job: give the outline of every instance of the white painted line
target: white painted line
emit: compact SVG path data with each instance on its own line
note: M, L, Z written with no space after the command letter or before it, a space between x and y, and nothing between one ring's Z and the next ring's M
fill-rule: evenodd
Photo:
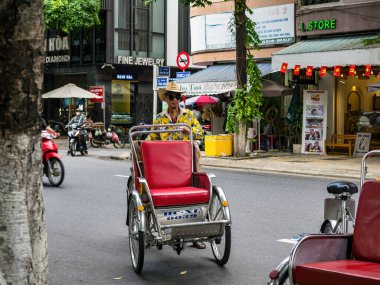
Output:
M281 242L292 244L296 244L298 241L299 240L289 239L280 239L276 241Z
M116 177L120 177L127 178L130 176L126 175L114 175Z

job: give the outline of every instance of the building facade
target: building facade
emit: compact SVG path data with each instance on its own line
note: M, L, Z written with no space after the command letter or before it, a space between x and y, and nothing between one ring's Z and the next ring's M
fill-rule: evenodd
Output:
M236 77L236 48L234 32L231 24L233 19L234 1L222 1L214 0L211 6L191 8L190 13L191 47L191 53L194 64L208 66L207 68L178 82L183 90L190 96L207 94L217 96L222 103L221 107L217 104L203 107L205 113L207 108L211 108L215 116L215 124L212 124L212 133L217 134L224 132L223 126L226 119L226 108L237 86ZM255 29L261 41L260 50L251 50L263 77L277 82L281 84L283 80L280 72L272 72L271 65L271 58L272 54L285 48L295 42L295 3L291 0L260 0L246 2L253 13L248 15L256 24ZM264 118L263 125L270 121L272 135L277 134L276 146L280 144L280 135L284 134L284 118L291 96L274 96L268 95L272 98L266 98L263 108ZM285 89L288 95L290 89Z
M296 11L296 31L297 43L283 50L273 53L272 62L272 70L278 70L287 65L285 77L288 84L297 85L302 91L319 89L328 91L325 112L327 113L326 128L322 139L328 139L334 134L354 134L361 131L371 133L372 139L370 149L379 148L380 130L380 110L378 104L380 92L368 92L367 85L378 82L380 77L380 44L371 44L372 40L380 34L380 25L378 13L380 9L380 1L359 1L347 0L335 1L303 0L298 3ZM361 119L363 114L368 118L371 124L361 125ZM309 69L310 77L306 74ZM303 147L307 147L305 141Z
M189 52L189 26L188 22L189 8L180 5L178 1L170 1L170 5L165 1L155 1L147 7L142 0L102 0L101 24L90 29L73 31L68 34L58 34L53 31L46 32L45 93L68 83L73 83L87 90L97 90L99 94L104 95L104 102L83 101L79 98L67 99L49 99L44 102L44 113L47 118L67 122L70 105L72 115L75 108L82 107L90 114L95 121L104 122L106 126L112 124L126 131L132 125L140 123L151 123L153 116L153 66L167 66L169 71L168 77L173 77L179 70L176 65L176 57L179 51L184 50ZM157 109L160 110L160 102Z

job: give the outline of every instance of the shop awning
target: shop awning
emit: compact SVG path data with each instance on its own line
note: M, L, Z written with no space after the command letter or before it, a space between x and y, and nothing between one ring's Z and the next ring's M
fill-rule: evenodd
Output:
M347 66L352 64L357 65L365 65L369 64L376 65L380 65L380 44L364 45L363 40L373 38L377 36L360 35L362 36L357 36L330 38L309 40L301 41L294 44L273 54L272 57L272 70L275 71L281 68L282 63L288 63L288 68L291 69L296 65L301 65L301 68L306 68L306 66L312 66L317 67L324 66L331 67L335 65Z
M206 68L183 79L177 81L181 89L181 90L185 91L187 96L208 95L213 95L230 92L236 88L236 66L233 64L229 64L227 65L214 65ZM263 77L271 72L271 63L257 63Z

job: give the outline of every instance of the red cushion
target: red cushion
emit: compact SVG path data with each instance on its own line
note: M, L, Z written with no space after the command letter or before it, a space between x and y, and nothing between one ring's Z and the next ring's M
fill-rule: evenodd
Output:
M152 189L174 188L191 186L192 169L191 166L191 145L189 141L144 141L141 145L145 177L151 190Z
M150 189L153 201L155 207L169 206L182 205L187 205L204 203L208 203L209 199L209 192L207 189L203 189L194 187L181 187L179 188L157 189Z
M356 260L338 260L336 261L330 261L298 265L295 270L295 282L299 285L380 285L380 263L376 263Z
M380 263L380 181L368 181L363 184L361 192L359 197L358 208L356 216L353 240L353 254L356 259L376 262Z

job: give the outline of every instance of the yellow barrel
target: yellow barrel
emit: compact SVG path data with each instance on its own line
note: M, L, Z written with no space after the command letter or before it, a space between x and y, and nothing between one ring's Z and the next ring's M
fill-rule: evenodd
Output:
M227 134L222 134L220 135L206 135L205 138L205 155L208 156L232 156L233 152L233 135Z

